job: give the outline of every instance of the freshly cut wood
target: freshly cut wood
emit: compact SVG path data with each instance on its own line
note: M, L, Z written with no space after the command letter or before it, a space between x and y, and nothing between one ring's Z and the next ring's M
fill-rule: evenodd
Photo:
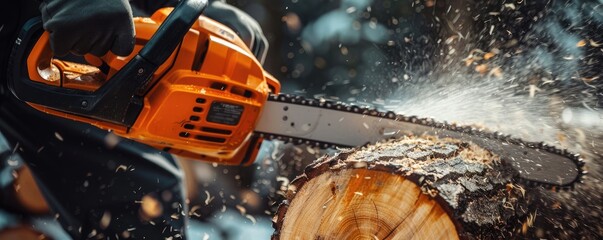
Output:
M14 179L9 189L7 189L5 199L2 199L7 208L20 212L36 215L50 214L50 209L38 187L30 170L27 166L21 166L13 172Z
M19 177L17 177L15 184L15 188L19 187L19 190L17 190L17 196L23 206L33 213L42 214L50 213L50 209L48 205L38 187L31 172L28 167L23 167L19 172Z
M355 149L343 150L333 157L325 156L308 166L303 174L292 181L287 192L286 200L280 205L274 220L275 232L272 239L460 239L470 238L487 239L507 238L520 234L530 215L530 198L521 186L513 183L514 169L500 161L499 157L475 145L451 139L423 138L399 139Z
M13 240L43 240L50 239L44 235L45 234L40 233L28 226L19 226L17 227L4 229L0 230L0 239Z
M304 188L298 193L299 199L294 199L298 204L288 208L287 216L299 216L289 222L287 226L292 226L291 231L283 230L281 239L293 239L297 237L304 239L321 239L325 237L340 239L384 239L388 238L397 239L409 239L414 235L422 236L423 239L458 239L454 224L439 204L428 196L422 193L420 188L413 182L402 176L393 175L383 172L364 169L348 169L337 172L327 172L305 184ZM316 231L307 231L311 229Z

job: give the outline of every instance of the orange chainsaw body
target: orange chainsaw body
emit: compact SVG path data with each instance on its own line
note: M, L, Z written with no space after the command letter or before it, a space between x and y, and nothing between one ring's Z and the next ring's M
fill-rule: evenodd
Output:
M262 108L270 93L277 93L281 90L279 82L264 70L262 66L241 39L229 28L202 15L184 37L181 44L153 75L150 87L144 98L144 107L133 126L126 127L84 116L72 114L48 108L41 105L30 103L32 107L53 115L89 123L100 128L112 131L117 135L150 145L184 157L227 164L251 164L256 156L262 140L252 134ZM53 59L49 65L47 60L52 58L47 33L43 34L34 46L27 60L27 70L31 80L59 87L93 91L99 88L140 51L172 9L165 8L158 11L150 18L135 18L136 44L133 53L126 57L122 57L109 53L101 58L85 55L86 63L77 63L63 60ZM40 66L52 66L45 69ZM103 67L108 70L101 71Z

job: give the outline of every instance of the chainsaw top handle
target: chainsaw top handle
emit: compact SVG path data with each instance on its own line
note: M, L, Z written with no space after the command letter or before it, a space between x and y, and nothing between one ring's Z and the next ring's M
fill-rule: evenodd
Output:
M154 73L160 65L166 61L178 46L185 35L201 14L207 5L207 0L182 0L162 23L156 32L140 51L108 81L95 91L65 88L32 81L29 76L27 64L28 57L39 37L43 34L42 24L40 18L32 19L25 24L17 39L11 55L9 66L8 86L12 93L20 100L45 106L49 108L113 123L130 128L136 120L144 105L143 96ZM39 58L45 58L49 66L53 53L40 54Z

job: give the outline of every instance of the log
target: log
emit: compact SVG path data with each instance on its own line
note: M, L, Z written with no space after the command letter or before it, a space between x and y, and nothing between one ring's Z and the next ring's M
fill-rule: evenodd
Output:
M46 214L50 213L50 209L42 194L39 189L29 168L25 166L18 171L18 176L15 181L14 185L16 190L16 195L20 202L23 207L27 209L30 213L37 214Z
M17 240L15 239L24 240L44 240L49 239L48 237L41 233L33 229L29 226L18 226L16 227L4 229L0 229L0 239L12 239Z
M30 170L27 166L24 165L14 170L12 175L14 178L12 183L9 188L4 191L6 195L2 201L6 206L7 208L17 212L34 215L42 215L50 213L50 209L35 181Z
M533 196L521 185L513 182L516 172L508 165L503 163L499 157L475 145L451 139L439 139L432 137L417 138L413 137L389 141L354 149L344 150L333 156L322 157L307 167L302 175L293 180L289 186L284 200L273 219L275 230L272 239L490 239L511 238L526 232L524 228L529 227Z

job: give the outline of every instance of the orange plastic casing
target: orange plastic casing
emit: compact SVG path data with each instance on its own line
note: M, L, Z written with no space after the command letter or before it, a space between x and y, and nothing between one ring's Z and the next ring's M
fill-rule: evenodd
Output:
M261 65L241 39L230 28L201 15L198 20L185 36L182 42L166 62L161 65L155 73L151 82L152 86L145 95L143 108L133 126L127 127L98 120L92 117L75 115L47 108L37 104L29 104L38 110L58 116L89 123L103 129L111 130L118 135L156 147L184 157L226 164L251 164L255 158L263 139L256 137L252 134L262 108L270 93L277 93L281 90L279 82L264 70ZM126 57L116 56L110 53L97 60L94 56L86 56L89 65L107 64L110 70L103 74L96 67L87 68L83 65L59 60L52 60L53 66L59 69L52 78L41 76L38 66L52 57L49 53L48 34L44 33L35 45L28 58L28 72L31 80L57 86L93 91L107 81L111 81L111 76L135 56L154 33L172 9L166 8L158 10L151 18L135 18L136 36L136 45L133 53ZM79 77L68 77L75 74Z

